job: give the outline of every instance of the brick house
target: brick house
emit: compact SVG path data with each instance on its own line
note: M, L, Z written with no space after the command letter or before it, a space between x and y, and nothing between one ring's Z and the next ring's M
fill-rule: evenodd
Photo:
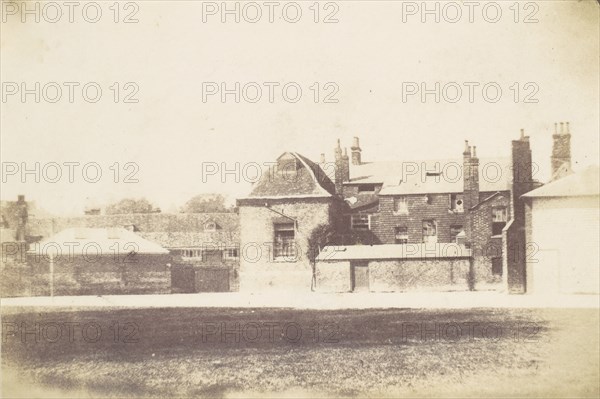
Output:
M519 140L513 141L511 157L479 160L475 148L466 143L461 159L419 161L363 162L359 138L354 138L350 158L338 141L334 154L334 162L327 164L323 153L319 165L296 153L286 152L278 158L276 167L261 178L248 197L239 199L242 255L240 267L241 290L255 291L276 288L306 290L310 288L311 266L299 250L307 247L307 237L317 225L327 223L335 227L341 244L381 246L390 245L458 243L468 249L470 264L468 289L500 288L506 281L507 269L524 268L524 259L514 259L512 263L505 261L510 237L513 245L522 246L524 219L515 220L515 191L521 194L528 191L533 184L529 140L522 131ZM254 249L252 257L245 251L252 246L265 247L272 243L272 252ZM514 232L507 238L505 230L510 223ZM365 260L352 260L363 267ZM281 250L295 245L296 250ZM315 278L320 278L318 269Z

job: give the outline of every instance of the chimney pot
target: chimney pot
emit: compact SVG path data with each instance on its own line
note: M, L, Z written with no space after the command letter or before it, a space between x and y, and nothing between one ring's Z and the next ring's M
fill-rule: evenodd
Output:
M473 146L472 157L475 158L477 157L476 152L476 146Z
M569 122L566 122L566 133L569 134L570 134L570 131Z
M325 158L325 154L323 153L321 153L320 156L320 162L321 164L325 164L326 162Z
M359 137L356 137L356 135L353 139L353 143L352 147L355 148L360 148L359 143Z
M520 139L523 140L525 139L525 136L524 129L520 129Z
M559 124L555 123L554 124L554 134L558 134L558 129L557 125Z
M564 134L564 122L560 122L560 134Z
M467 154L467 152L470 156L470 148L468 142L468 140L465 140L465 146L464 153Z

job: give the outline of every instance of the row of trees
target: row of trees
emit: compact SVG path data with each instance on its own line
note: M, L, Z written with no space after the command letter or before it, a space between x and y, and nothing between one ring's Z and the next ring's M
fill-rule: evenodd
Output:
M205 213L228 212L233 212L235 206L227 206L225 203L225 197L220 194L201 194L191 198L180 209L180 213ZM105 209L105 214L109 215L133 213L160 213L161 209L157 207L145 198L135 199L127 198L108 205Z

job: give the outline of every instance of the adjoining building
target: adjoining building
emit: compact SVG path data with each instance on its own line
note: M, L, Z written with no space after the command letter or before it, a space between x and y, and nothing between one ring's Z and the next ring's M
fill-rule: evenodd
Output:
M377 252L389 245L460 243L470 259L468 289L504 289L508 283L506 274L517 274L510 281L518 292L525 266L524 257L506 260L509 245L524 247L524 223L524 217L515 217L520 211L519 196L534 187L529 140L522 130L520 139L513 141L511 158L479 160L475 147L466 142L461 159L423 161L363 162L359 138L354 138L350 158L338 140L333 163L327 163L323 153L318 164L294 152L286 152L277 159L277 166L262 176L248 197L237 200L240 214L242 259L240 269L242 290L259 291L266 289L299 290L328 288L318 286L325 283L319 261L313 266L305 255L308 250L308 236L322 224L335 228L337 242L351 252L354 245L373 246L368 253L374 261L380 258ZM245 250L252 245L263 248L254 251L255 257L245 255ZM265 256L265 247L270 245L273 250ZM513 231L507 236L509 222ZM523 270L520 275L513 270Z
M599 247L600 237L600 176L598 167L594 166L577 173L572 173L564 177L556 179L544 186L523 195L526 203L526 231L528 244L527 269L527 293L539 294L574 293L600 294L600 251Z
M165 294L171 292L170 263L169 251L157 244L145 239L134 233L123 228L69 228L40 242L33 244L27 252L27 263L31 280L31 295L100 295L123 294Z

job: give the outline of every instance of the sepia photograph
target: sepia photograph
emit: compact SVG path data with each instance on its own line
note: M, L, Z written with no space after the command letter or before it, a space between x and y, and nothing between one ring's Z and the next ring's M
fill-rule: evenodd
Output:
M307 0L283 1L219 0L0 0L0 398L600 398L600 0Z

